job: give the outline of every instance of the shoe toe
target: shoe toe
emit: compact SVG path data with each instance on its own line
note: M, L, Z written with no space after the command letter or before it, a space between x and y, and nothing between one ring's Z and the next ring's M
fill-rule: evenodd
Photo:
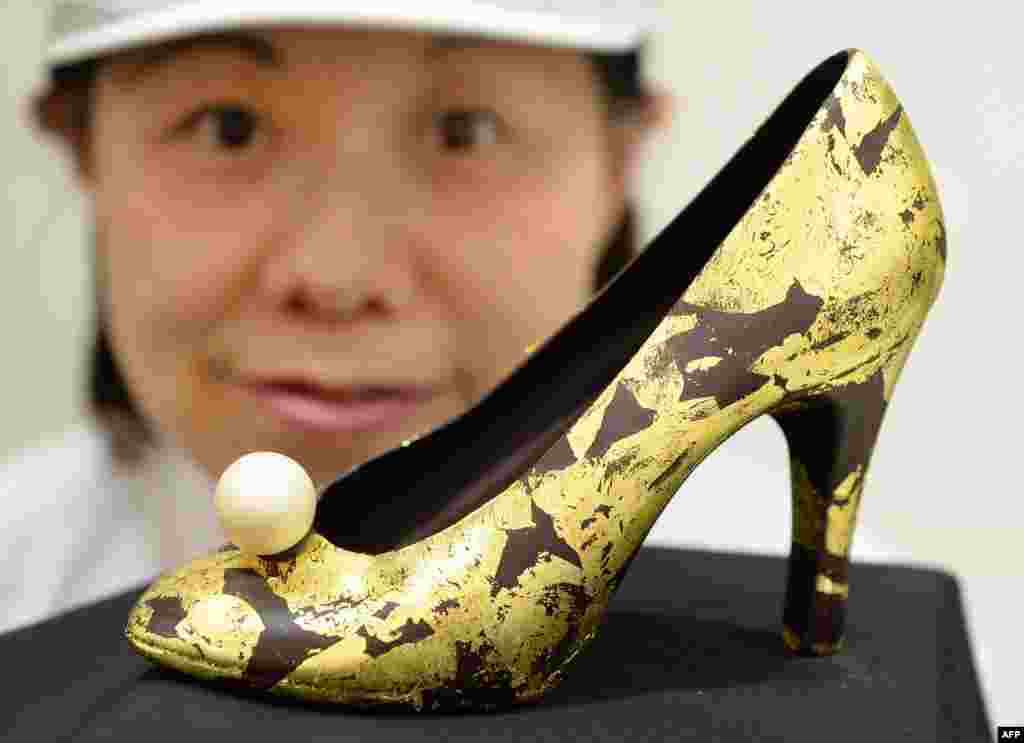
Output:
M236 550L196 559L180 569L160 576L137 600L130 613L126 630L127 638L139 652L154 662L205 678L242 678L264 627L261 618L249 602L224 591L226 577L233 570L244 569L242 558Z
M268 689L287 679L278 690L295 692L298 685L311 695L325 680L319 676L326 670L318 666L312 679L302 672L291 678L301 664L330 647L333 651L325 674L330 678L350 678L357 661L363 661L365 653L348 652L352 643L362 648L366 642L365 627L386 602L369 599L363 590L366 558L330 548L321 539L311 539L306 547L284 562L253 558L231 548L190 562L178 570L162 575L140 596L130 613L125 634L136 650L153 662L208 680L235 681L242 687Z

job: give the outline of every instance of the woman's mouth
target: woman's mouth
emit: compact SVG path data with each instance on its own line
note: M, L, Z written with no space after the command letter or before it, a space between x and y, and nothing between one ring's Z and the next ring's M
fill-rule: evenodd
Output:
M263 409L294 430L336 433L396 429L424 402L434 396L434 390L420 387L356 386L349 388L329 390L304 383L288 382L268 382L242 385L244 389L254 398Z

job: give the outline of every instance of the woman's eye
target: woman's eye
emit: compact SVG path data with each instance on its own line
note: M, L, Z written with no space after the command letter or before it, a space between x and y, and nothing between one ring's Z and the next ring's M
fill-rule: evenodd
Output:
M242 150L252 142L258 130L257 116L245 107L231 104L218 104L204 107L190 116L183 127L188 132L195 130L205 143L217 150Z
M492 112L485 110L465 110L459 109L446 112L438 116L438 122L441 128L445 147L458 150L469 149L476 145L487 145L494 144L497 140L500 125L496 115Z

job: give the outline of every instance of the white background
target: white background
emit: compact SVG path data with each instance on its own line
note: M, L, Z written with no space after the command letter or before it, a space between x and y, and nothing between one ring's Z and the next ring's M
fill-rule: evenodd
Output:
M993 725L1024 723L1020 690L1024 661L1019 635L1024 567L1018 428L1021 424L1020 312L1024 263L1021 258L1022 133L1018 126L1024 103L1019 37L1022 16L1012 3L893 3L874 0L840 4L732 0L716 3L666 2L668 25L653 39L648 74L675 92L681 103L671 130L651 143L639 183L645 241L657 233L712 177L804 73L835 52L852 46L864 50L894 87L928 155L939 187L948 227L948 264L945 283L896 388L869 471L853 559L941 565L958 576L967 600L969 623ZM40 56L47 3L7 0L0 8L0 55L5 75L0 128L0 160L5 166L7 198L0 203L0 215L7 237L0 272L0 335L4 340L0 411L0 458L65 427L81 415L87 342L92 331L92 298L83 237L87 216L58 153L35 140L22 115L27 93L41 80ZM694 472L655 527L648 542L784 554L788 550L790 525L788 463L782 431L766 416L727 441ZM743 520L737 522L735 504L743 504Z

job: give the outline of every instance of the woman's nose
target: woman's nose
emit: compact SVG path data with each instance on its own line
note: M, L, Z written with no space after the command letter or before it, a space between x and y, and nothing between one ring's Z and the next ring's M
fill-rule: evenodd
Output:
M316 196L297 210L306 218L293 221L292 228L283 230L260 268L263 291L278 310L302 313L315 320L340 321L370 311L390 313L399 312L413 300L416 286L414 244L408 215L399 218L394 200L370 199L352 189L349 193L334 193L329 197Z

